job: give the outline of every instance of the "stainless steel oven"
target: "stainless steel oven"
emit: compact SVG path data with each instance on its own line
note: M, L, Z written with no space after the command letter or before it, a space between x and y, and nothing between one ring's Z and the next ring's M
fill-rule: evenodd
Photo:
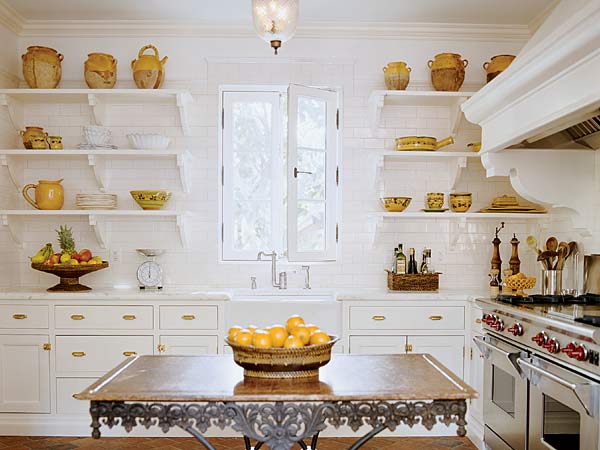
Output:
M484 439L487 447L493 450L527 450L527 442L528 382L516 360L527 360L528 352L521 348L488 334L482 337L474 336L474 341L485 358L484 369L483 405L485 422Z
M599 450L599 424L600 384L592 379L572 370L565 368L534 355L528 358L519 357L517 363L530 382L529 408L530 412L529 423L529 450Z

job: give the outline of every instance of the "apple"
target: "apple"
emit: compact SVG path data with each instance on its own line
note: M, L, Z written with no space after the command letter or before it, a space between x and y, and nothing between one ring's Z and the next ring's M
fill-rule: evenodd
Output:
M54 264L59 264L60 262L60 260L61 254L59 253L55 254L54 254L50 257L50 261Z
M81 255L79 253L75 253L71 255L71 259L76 261L79 262L81 261Z
M87 249L84 249L79 252L80 258L80 262L88 262L92 257L93 256L91 251Z

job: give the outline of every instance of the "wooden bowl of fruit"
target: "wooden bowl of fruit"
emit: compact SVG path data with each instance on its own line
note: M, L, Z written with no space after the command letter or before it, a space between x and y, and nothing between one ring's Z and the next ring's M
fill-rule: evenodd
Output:
M32 262L31 267L36 270L43 272L52 274L60 277L60 283L46 290L60 292L74 292L91 290L91 288L79 283L79 278L89 273L104 269L109 266L108 262L102 260L101 256L93 256L91 251L87 249L76 251L71 228L62 225L58 231L57 229L59 243L61 248L61 252L55 253L51 243L47 244L39 250L37 254L30 258Z
M319 369L330 361L332 348L339 339L337 336L327 334L314 325L305 325L303 319L298 316L293 316L288 319L286 326L276 325L262 329L252 326L245 328L235 326L230 329L226 341L232 348L234 361L243 368L245 377L264 378L305 378L318 377Z

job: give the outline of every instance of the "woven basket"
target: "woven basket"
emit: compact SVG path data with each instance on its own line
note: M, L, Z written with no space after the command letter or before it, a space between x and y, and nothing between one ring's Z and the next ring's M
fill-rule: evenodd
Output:
M226 343L231 346L235 363L244 368L244 376L260 378L299 378L318 377L318 369L330 362L332 346L340 339L336 336L330 335L331 341L325 344L296 348L271 348L265 349L239 345L226 339Z
M392 291L420 291L424 292L435 291L439 290L439 273L423 274L396 274L386 269L387 275L387 281L388 289Z

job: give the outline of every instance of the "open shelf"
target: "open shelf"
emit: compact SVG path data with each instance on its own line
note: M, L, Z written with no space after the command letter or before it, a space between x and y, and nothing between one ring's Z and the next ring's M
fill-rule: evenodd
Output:
M456 133L463 116L461 105L475 93L473 92L413 91L377 90L371 92L368 101L368 114L370 127L374 130L378 128L380 124L381 114L382 108L386 105L419 106L434 106L449 107L450 111L451 127L452 133Z
M491 213L469 212L464 213L444 212L440 213L416 212L389 212L385 211L381 212L372 213L373 216L383 218L408 219L439 219L452 220L475 219L508 219L531 220L538 220L545 217L547 213L538 213L534 214L530 213Z
M188 244L186 224L189 213L171 210L60 210L0 210L0 224L7 229L12 239L19 248L23 248L23 239L22 235L23 225L23 220L27 218L38 217L72 217L76 216L87 217L89 225L93 230L96 236L99 246L104 249L107 248L106 231L102 224L112 217L142 217L145 219L149 219L153 217L172 218L176 221L176 223L182 247L187 248Z
M75 103L88 104L91 108L94 121L96 125L108 125L108 118L107 105L113 104L166 103L174 104L178 108L181 127L184 135L190 135L190 130L188 116L188 106L193 100L191 93L187 90L175 89L0 89L0 106L7 108L12 123L16 130L21 130L24 126L24 105L40 103Z
M6 167L10 178L18 192L24 184L23 173L25 165L24 160L39 157L51 158L72 157L87 157L88 165L92 170L100 191L105 193L108 188L107 170L102 162L107 159L122 158L159 158L174 159L177 165L180 182L184 192L189 193L189 163L191 156L188 151L171 149L161 150L126 149L113 149L99 150L95 149L51 150L0 149L0 166Z

